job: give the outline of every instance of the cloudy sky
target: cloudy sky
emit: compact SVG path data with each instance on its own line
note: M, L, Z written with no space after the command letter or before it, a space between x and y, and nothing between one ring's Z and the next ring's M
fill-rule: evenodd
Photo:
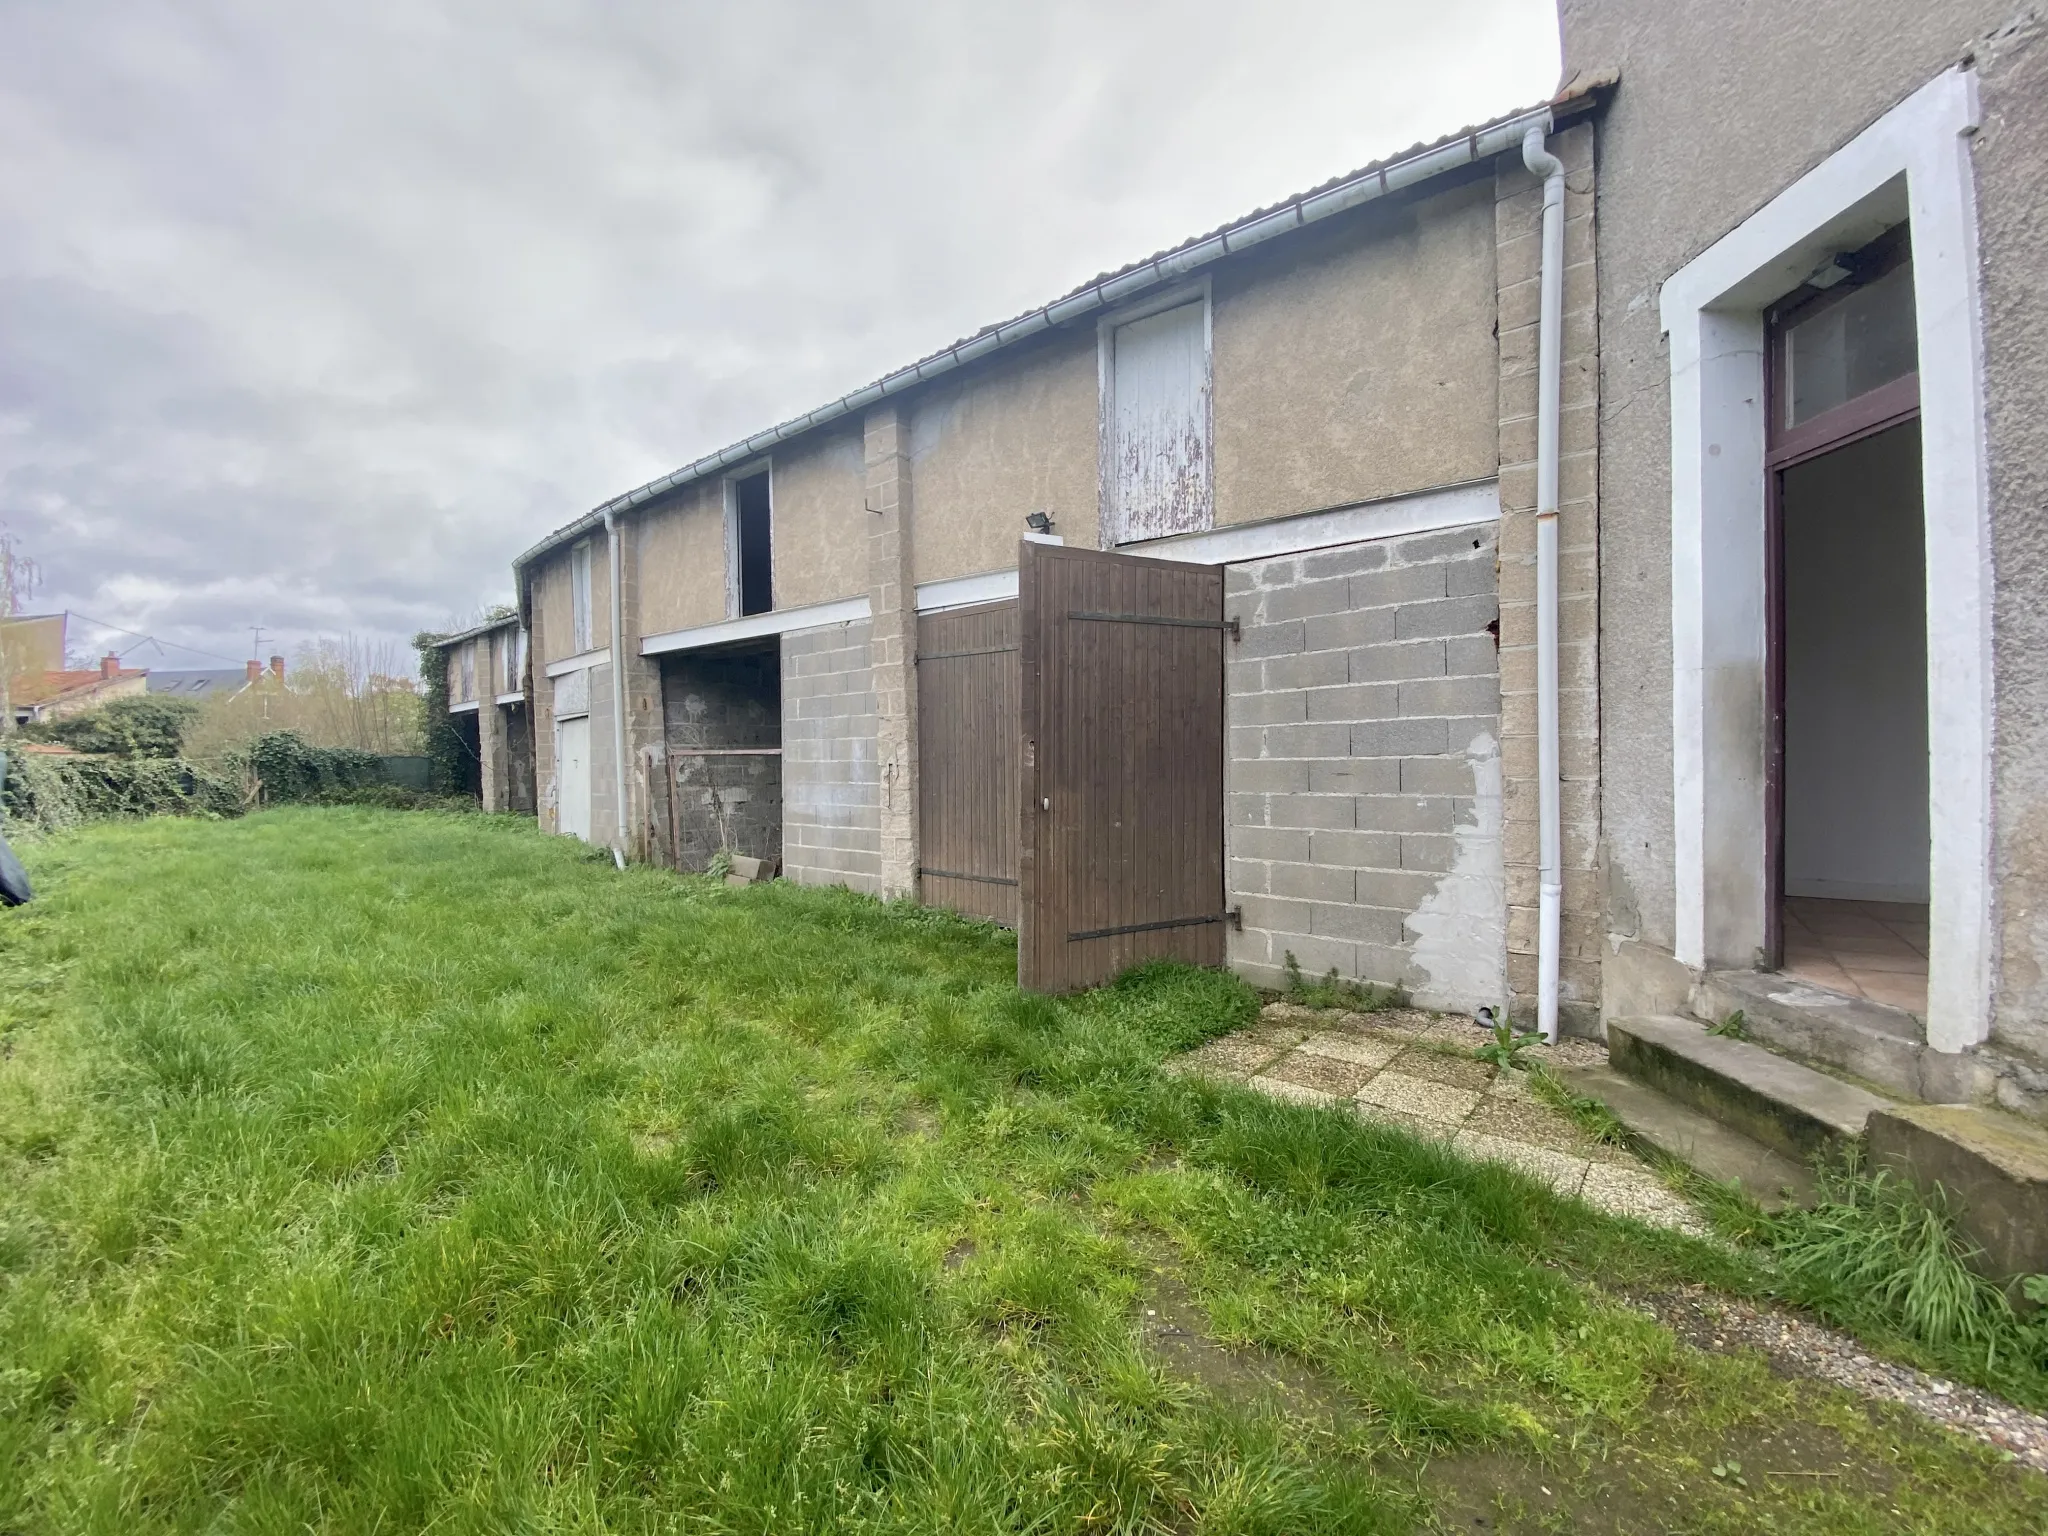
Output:
M1365 161L1545 97L1558 73L1553 0L1182 0L728 0L0 0L0 519L45 569L36 603L238 659L260 623L268 652L326 634L401 641L508 595L511 556L596 503L1110 268ZM140 665L208 664L79 625L74 646L110 637Z

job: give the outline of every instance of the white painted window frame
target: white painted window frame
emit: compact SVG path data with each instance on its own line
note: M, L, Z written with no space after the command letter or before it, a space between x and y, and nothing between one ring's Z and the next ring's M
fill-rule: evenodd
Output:
M1901 218L1910 218L1918 331L1926 550L1931 811L1929 1045L1957 1052L1987 1037L1990 1023L1992 916L1991 850L1992 592L1980 301L1970 137L1980 122L1975 72L1953 68L1921 87L1666 281L1659 305L1671 348L1675 957L1693 968L1751 965L1765 938L1764 660L1765 455L1763 311L1837 250L1853 249Z
M1125 547L1116 542L1116 490L1112 448L1115 430L1115 332L1124 325L1199 301L1203 307L1203 346L1207 409L1203 428L1209 460L1209 528L1213 528L1215 514L1213 304L1212 280L1208 275L1152 295L1103 315L1097 321L1099 413L1098 418L1098 547L1107 551Z
M722 477L725 558L726 612L728 621L743 618L741 611L740 533L737 488L739 482L763 475L767 476L770 507L769 532L769 555L771 567L771 593L775 539L775 487L773 471L773 456L769 455L748 462L730 471Z

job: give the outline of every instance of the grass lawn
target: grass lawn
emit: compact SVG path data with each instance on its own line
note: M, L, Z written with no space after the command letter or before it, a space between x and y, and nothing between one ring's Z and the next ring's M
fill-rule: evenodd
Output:
M2048 1482L1911 1418L1685 1345L1618 1297L1687 1279L1745 1285L1744 1261L1716 1248L1598 1216L1501 1167L1474 1166L1389 1129L1159 1072L1162 1057L1248 1021L1256 999L1229 977L1163 969L1063 1002L1018 994L1009 936L939 915L787 886L735 889L591 858L520 823L475 817L307 809L218 824L168 820L99 827L27 850L43 898L0 922L0 1532L267 1531L1350 1531L1468 1529L2043 1531Z

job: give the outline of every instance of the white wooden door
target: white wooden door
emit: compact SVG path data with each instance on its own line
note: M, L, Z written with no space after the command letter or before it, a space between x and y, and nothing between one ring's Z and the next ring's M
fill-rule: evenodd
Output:
M556 779L558 832L589 841L591 832L590 720L586 717L558 721L556 729Z
M1111 334L1108 376L1108 449L1105 478L1112 544L1209 529L1213 521L1210 466L1210 379L1207 302L1198 300L1117 326Z

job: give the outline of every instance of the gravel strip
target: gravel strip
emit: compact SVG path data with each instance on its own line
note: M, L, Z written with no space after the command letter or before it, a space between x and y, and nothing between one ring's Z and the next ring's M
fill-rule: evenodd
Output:
M1849 1389L1868 1399L1895 1402L2006 1453L2037 1471L2048 1473L2048 1417L2020 1409L1988 1393L1871 1356L1854 1339L1792 1315L1688 1286L1674 1292L1634 1298L1635 1302L1697 1347L1725 1352L1735 1348L1755 1348L1785 1372L1814 1378Z

